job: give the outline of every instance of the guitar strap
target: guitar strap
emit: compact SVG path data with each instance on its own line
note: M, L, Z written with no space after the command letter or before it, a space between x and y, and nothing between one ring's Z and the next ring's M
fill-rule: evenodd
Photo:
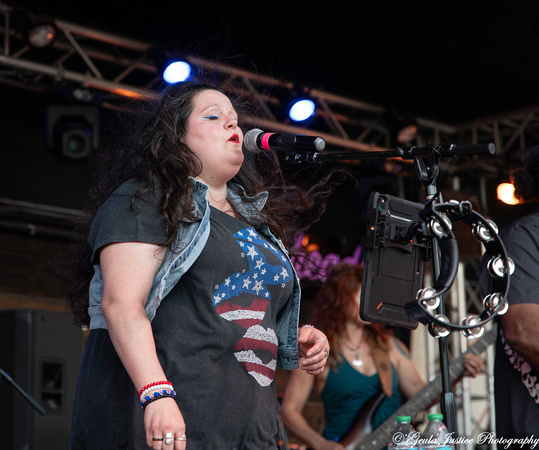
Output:
M393 393L393 375L390 361L388 352L385 351L379 348L371 349L371 350L376 368L381 382L383 392L386 396L391 397Z
M509 345L506 341L501 326L499 330L503 347L506 354L507 355L512 366L520 375L521 380L536 404L539 404L539 383L538 378L531 366L513 349Z

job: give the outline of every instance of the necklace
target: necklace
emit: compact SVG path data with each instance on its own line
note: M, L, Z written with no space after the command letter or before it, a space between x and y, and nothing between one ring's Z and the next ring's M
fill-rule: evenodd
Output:
M361 340L357 347L351 347L345 344L345 346L349 351L354 352L354 358L352 362L352 366L360 368L363 364L363 362L361 359L359 355L359 351L361 347L363 340Z

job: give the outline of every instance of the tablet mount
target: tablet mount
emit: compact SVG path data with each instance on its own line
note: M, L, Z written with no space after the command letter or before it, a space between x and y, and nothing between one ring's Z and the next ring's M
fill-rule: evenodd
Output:
M405 220L389 208L382 207L379 196L371 197L369 216L370 235L366 237L365 260L377 268L365 271L364 284L382 266L385 253L400 248L409 256L408 265L415 267L416 262L411 260L414 250L419 250L424 260L431 260L435 282L432 287L417 286L417 280L408 279L411 289L403 291L413 293L402 301L402 313L406 319L401 322L392 315L392 307L383 308L384 298L369 298L371 290L366 288L366 296L362 295L361 315L365 320L416 329L418 321L426 325L430 334L439 339L440 361L442 384L441 408L448 430L456 432L456 415L454 399L450 389L448 351L446 338L452 331L461 331L469 339L480 337L484 331L483 327L497 315L505 313L508 307L506 299L510 283L510 275L514 270L514 263L508 256L495 224L474 211L469 201L454 201L444 202L436 187L440 158L479 155L495 155L495 145L491 144L431 146L425 148L409 147L400 147L390 151L355 152L351 153L308 153L289 155L286 159L298 163L315 163L326 161L395 158L413 160L415 172L426 189L426 202L424 207ZM449 290L457 274L459 261L458 246L452 230L452 223L462 221L470 227L475 238L483 244L490 259L487 267L490 275L494 278L495 293L486 296L483 301L484 310L478 315L471 315L462 319L459 324L451 323L444 310L443 294ZM404 212L411 202L388 196L382 200L394 201ZM387 316L366 313L370 301L375 311L389 311ZM415 275L422 274L422 265ZM396 263L393 257L391 263Z

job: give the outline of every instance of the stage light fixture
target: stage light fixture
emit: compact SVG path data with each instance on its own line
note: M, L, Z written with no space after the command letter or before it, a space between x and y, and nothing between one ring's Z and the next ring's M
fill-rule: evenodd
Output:
M28 41L33 47L42 48L46 47L52 44L52 43L56 37L57 33L55 26L49 23L42 23L36 25L28 31Z
M417 137L418 131L418 126L414 123L409 123L404 125L403 125L401 129L397 132L397 142L400 144L409 144Z
M190 75L192 70L190 65L187 61L181 60L176 60L171 62L167 65L163 71L163 79L166 83L171 84L175 84L179 82L183 82L187 80Z
M99 114L97 108L90 106L56 105L50 105L47 111L47 147L58 152L65 157L71 159L81 159L89 157L93 150L97 150L99 143Z
M300 100L296 100L291 106L289 110L289 118L295 122L299 122L304 121L311 117L315 114L316 105L312 100L308 99L302 99Z
M391 108L384 113L382 117L388 132L391 143L390 146L410 145L417 139L419 132L419 126L416 118L413 114L399 111L395 109Z
M511 205L516 205L520 203L518 199L514 195L514 186L510 183L500 183L497 187L497 198L506 204Z

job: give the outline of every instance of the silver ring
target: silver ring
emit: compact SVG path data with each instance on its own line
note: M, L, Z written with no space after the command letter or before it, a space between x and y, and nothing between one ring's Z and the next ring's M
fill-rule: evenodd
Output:
M322 340L323 342L327 342L325 338L323 337L318 337L315 339Z
M175 438L175 440L180 441L186 441L187 439L186 435L183 435L179 438Z
M174 438L174 434L172 433L166 433L164 436L164 444L167 445L172 445L174 441L173 438Z
M328 348L327 350L327 346L326 348L325 346L323 350L326 357L329 357L329 353L330 355Z

